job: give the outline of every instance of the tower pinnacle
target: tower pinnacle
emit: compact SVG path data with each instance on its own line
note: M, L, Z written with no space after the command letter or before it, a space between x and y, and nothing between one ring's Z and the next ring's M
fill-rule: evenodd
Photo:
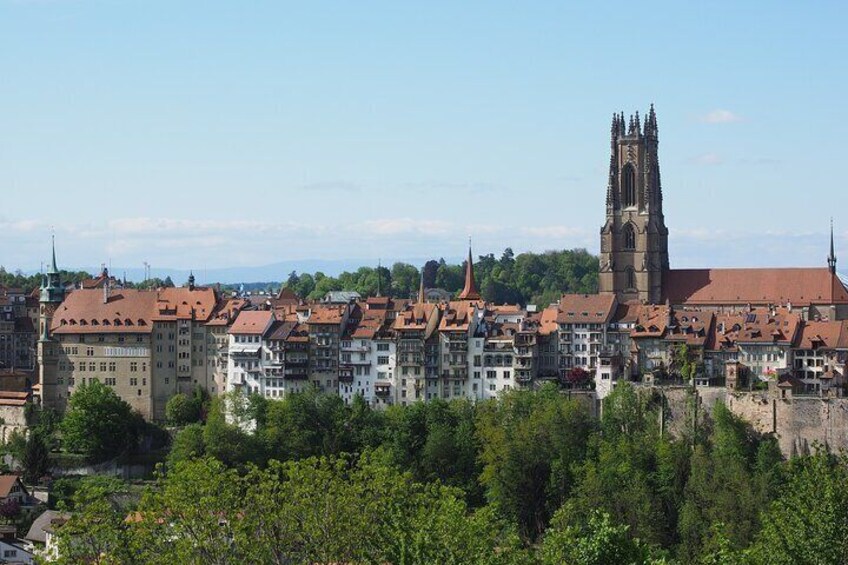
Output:
M832 274L836 274L836 266L837 260L835 254L834 238L833 225L833 220L831 217L830 226L830 252L827 261L829 270Z
M473 269L473 261L470 237L469 238L468 256L466 265L465 284L463 289L459 296L459 300L479 300L481 296L476 287Z

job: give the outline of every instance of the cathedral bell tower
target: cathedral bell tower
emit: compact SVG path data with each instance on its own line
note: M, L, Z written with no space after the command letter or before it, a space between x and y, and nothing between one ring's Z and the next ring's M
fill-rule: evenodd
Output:
M658 157L658 133L656 116L652 105L642 128L638 112L626 122L623 113L613 115L611 130L611 153L606 201L606 220L601 230L599 289L600 293L614 293L621 302L631 300L658 304L662 299L662 274L669 269L667 240L668 234L662 210L662 195Z

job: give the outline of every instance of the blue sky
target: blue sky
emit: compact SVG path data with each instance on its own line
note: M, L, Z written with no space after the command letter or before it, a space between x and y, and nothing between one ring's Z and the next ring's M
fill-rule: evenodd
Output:
M837 244L848 262L848 221L842 160L848 43L843 25L848 13L845 2L657 2L179 2L100 0L0 0L0 264L34 270L49 253L49 229L55 229L63 264L91 268L109 260L113 265L212 268L311 259L409 259L462 256L470 232L476 253L584 247L596 252L603 213L610 114L657 107L666 213L673 267L797 265L825 265L828 214L835 215Z

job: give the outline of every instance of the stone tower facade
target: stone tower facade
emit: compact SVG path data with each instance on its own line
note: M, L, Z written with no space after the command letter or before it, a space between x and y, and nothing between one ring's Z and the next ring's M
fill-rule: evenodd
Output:
M39 337L37 348L39 375L39 382L42 396L41 403L51 406L53 399L44 397L51 394L55 387L48 385L54 384L58 354L58 346L53 340L50 330L54 313L64 299L65 292L60 273L57 267L54 241L51 266L45 275L43 275L39 301Z
M623 113L613 116L611 130L611 153L606 202L606 220L601 230L599 289L600 293L615 293L620 301L635 300L656 304L661 301L664 270L669 270L668 245L668 231L665 225L662 207L662 194L658 156L658 133L656 117L652 104L643 128L638 112L626 122Z

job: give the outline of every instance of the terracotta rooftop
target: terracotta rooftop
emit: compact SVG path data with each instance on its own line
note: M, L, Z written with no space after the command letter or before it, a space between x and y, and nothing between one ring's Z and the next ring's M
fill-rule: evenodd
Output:
M667 301L673 305L757 305L790 303L794 306L804 306L812 304L848 304L848 291L839 279L826 268L772 268L768 269L710 269L668 270L663 275L663 302Z
M105 304L103 291L81 289L69 294L55 312L52 323L51 332L57 334L100 333L118 332L123 333L151 333L153 318L157 311L157 291L126 289L114 291Z
M8 497L10 493L13 486L19 481L19 477L16 475L0 475L0 498L4 498Z
M818 348L829 349L834 349L840 346L846 338L848 340L848 321L809 321L804 323L796 347L803 349L814 349Z
M231 334L248 335L262 335L268 328L270 324L274 319L274 314L271 310L261 311L253 310L255 311L241 311L235 321L227 332Z
M600 324L607 323L612 317L616 300L614 294L563 294L560 300L558 309L557 322L561 324L587 323Z

